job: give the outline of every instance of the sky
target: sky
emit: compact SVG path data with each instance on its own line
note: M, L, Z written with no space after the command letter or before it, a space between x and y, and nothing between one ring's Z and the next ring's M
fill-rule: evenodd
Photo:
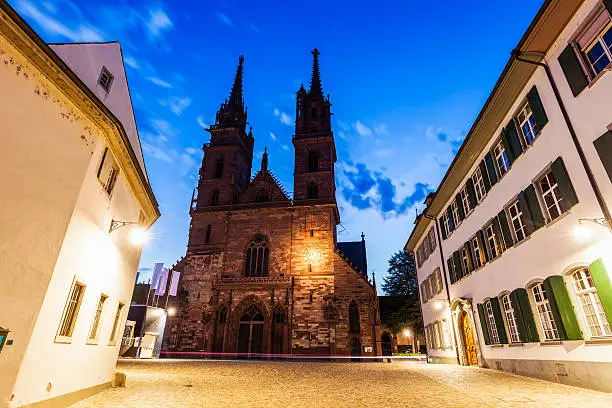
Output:
M229 95L239 54L244 54L244 96L255 139L254 171L258 170L263 147L268 146L270 166L288 192L293 190L293 150L291 139L294 130L295 94L301 83L309 84L312 61L311 49L319 48L323 91L330 94L338 161L336 165L337 198L341 216L339 241L355 241L365 233L370 277L375 270L380 294L390 255L402 249L413 227L416 211L421 211L426 193L435 190L508 60L511 53L541 5L543 0L485 1L460 2L452 1L289 1L126 1L108 0L56 1L8 0L46 42L120 41L148 174L163 216L151 227L152 239L143 250L140 266L140 282L149 278L154 261L171 265L185 254L189 223L189 206L202 158L202 145L210 140L205 128L213 123L218 106Z

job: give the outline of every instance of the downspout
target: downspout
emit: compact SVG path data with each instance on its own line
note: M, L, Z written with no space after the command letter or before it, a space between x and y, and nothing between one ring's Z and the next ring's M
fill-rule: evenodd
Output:
M423 215L426 219L433 220L435 225L439 251L442 268L443 273L445 282L445 286L448 304L450 310L451 300L449 288L449 281L448 274L446 269L446 265L443 253L442 244L438 219L424 212ZM455 347L457 364L460 365L459 351L459 344L457 340L457 336L455 328L455 324L453 314L449 309L451 319L453 336Z
M577 151L592 188L605 219L609 230L612 225L612 218L609 210L597 183L583 151L568 113L559 92L549 67L547 64L527 59L521 57L522 54L520 50L516 49L511 52L511 56L518 61L538 66L544 68L547 77L561 111L575 147Z

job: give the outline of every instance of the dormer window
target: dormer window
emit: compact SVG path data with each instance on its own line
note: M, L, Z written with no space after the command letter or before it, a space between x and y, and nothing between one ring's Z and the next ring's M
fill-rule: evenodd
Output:
M114 78L110 71L104 67L103 67L99 77L98 84L108 93L112 84Z

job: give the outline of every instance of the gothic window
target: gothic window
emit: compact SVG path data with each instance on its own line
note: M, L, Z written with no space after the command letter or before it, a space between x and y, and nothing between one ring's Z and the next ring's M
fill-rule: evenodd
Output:
M263 188L262 188L256 193L255 200L257 202L265 202L269 201L269 196L267 191Z
M250 241L246 250L245 256L244 273L245 277L268 276L269 258L269 250L267 238L262 234L256 234Z
M310 172L314 172L319 171L319 156L318 152L309 152L308 157L308 171Z
M223 174L224 160L224 159L225 158L221 157L217 160L216 164L214 178L221 178Z
M316 181L312 181L308 186L307 197L309 199L314 199L318 198L319 194L319 190L318 185L314 182Z
M353 299L349 304L349 333L360 333L360 324L359 311L357 303Z
M210 242L211 234L211 224L210 224L207 226L205 238L205 243L209 243Z
M219 192L218 190L214 190L211 196L210 204L211 206L215 206L219 204Z

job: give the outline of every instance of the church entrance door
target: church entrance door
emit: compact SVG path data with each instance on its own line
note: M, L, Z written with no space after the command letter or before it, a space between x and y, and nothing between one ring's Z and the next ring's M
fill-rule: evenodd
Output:
M471 319L465 311L462 311L460 315L460 321L462 329L462 335L464 348L465 362L466 365L478 365L476 347L473 331Z
M264 329L263 331L264 321L264 316L257 306L251 305L243 315L240 320L238 347L238 353L261 353L262 351Z
M392 343L390 335L386 332L382 335L381 339L382 353L383 356L391 356L392 354L393 346L392 348Z

